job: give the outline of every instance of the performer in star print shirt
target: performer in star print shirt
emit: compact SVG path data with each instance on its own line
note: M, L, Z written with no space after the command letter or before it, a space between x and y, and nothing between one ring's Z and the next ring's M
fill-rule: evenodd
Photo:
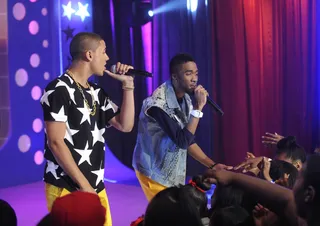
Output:
M103 135L107 126L113 126L119 130L124 132L128 132L132 130L134 122L134 99L133 95L134 85L132 77L121 75L128 71L132 67L124 64L117 63L117 75L105 69L106 62L110 59L105 52L106 48L105 43L98 34L83 32L77 34L72 40L70 44L70 51L73 61L69 69L59 77L48 84L41 99L41 104L43 109L45 125L45 157L47 161L44 174L44 179L46 186L47 205L50 212L53 203L55 199L77 190L95 193L99 195L102 204L106 209L106 220L105 225L112 225L110 210L103 180L104 176L104 169L105 143ZM105 73L122 82L123 98L121 109L110 100L109 97L102 88L95 84L88 82L88 78L93 74L101 76Z

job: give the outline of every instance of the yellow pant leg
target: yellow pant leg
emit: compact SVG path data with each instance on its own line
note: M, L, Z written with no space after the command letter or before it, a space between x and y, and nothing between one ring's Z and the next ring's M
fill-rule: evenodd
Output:
M45 184L45 192L47 204L48 211L50 212L52 208L52 206L55 200L60 197L64 196L71 193L66 189L64 188L60 188L50 184L46 183Z
M104 226L112 226L112 220L110 208L108 199L105 188L104 190L102 190L99 194L98 192L99 199L100 197L100 201L102 205L103 206L104 206L106 210L106 220L104 224Z
M158 193L163 190L167 188L167 187L160 184L152 180L141 173L137 171L135 171L136 175L138 179L142 189L149 203L153 197Z

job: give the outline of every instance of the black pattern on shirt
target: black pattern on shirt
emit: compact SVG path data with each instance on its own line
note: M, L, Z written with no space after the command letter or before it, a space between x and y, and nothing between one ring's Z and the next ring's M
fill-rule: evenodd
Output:
M86 105L83 97L76 84L69 75L64 74L48 84L41 99L41 104L43 109L44 121L55 122L65 122L67 127L64 140L72 155L75 162L81 171L88 180L92 187L98 192L104 189L103 177L104 173L105 142L103 135L110 119L119 113L119 111L112 102L102 88L95 84L89 83L91 87L96 105L96 114L93 116L90 115L91 109L89 110ZM76 191L79 187L63 170L58 164L53 155L48 145L46 132L45 134L45 157L47 161L44 174L44 181L59 187L63 187L70 191ZM92 98L90 89L82 87L84 95L88 102L92 109Z

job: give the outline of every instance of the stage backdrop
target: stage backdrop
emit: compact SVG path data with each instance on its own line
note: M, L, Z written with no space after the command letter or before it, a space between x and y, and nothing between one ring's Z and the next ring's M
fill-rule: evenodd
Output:
M6 7L6 12L7 26L0 28L7 33L7 45L8 61L1 61L2 63L6 62L8 70L5 67L1 68L1 73L6 73L9 79L1 81L1 99L5 100L8 99L8 105L4 107L8 112L8 117L1 116L1 127L10 129L6 135L6 141L0 148L0 187L4 187L32 182L41 180L43 172L43 145L44 141L43 130L42 113L39 100L41 96L44 86L53 75L54 71L54 56L53 51L54 45L52 37L52 30L50 18L50 0L42 1L7 1L7 5L0 4ZM3 96L3 91L6 91Z
M243 160L248 150L258 155L273 156L273 150L265 148L261 143L261 136L266 132L277 132L284 135L296 135L299 143L309 151L318 143L319 101L317 87L319 83L316 64L316 0L265 0L185 1L153 0L153 6L155 13L152 24L153 29L152 70L154 74L152 90L169 78L168 70L170 58L178 52L187 52L193 55L198 63L200 79L199 83L204 85L212 96L225 112L223 117L217 115L207 106L196 134L197 141L206 153L217 161L230 164L235 164ZM117 60L126 60L143 69L143 63L132 60L133 53L140 53L141 43L136 42L128 53L130 30L125 23L127 10L120 6L118 1L112 1L117 25L115 33L109 26L113 21L107 19L96 21L95 29L104 30L109 39L109 50ZM130 166L136 133L136 127L133 132L112 140L112 150L126 165ZM141 86L136 91L137 117L143 100L146 96L145 90L150 87L141 81L137 81ZM188 175L202 172L204 168L190 158L188 166ZM115 95L119 96L113 82L103 81ZM115 144L120 140L127 140L120 146ZM107 4L102 10L109 9Z
M264 148L261 144L261 136L267 131L286 135L295 135L299 143L310 152L318 140L319 96L318 97L319 81L316 64L316 0L239 0L235 1L229 0L222 1L212 0L211 5L213 56L212 62L213 68L212 73L213 77L212 84L216 99L224 109L225 115L222 120L215 119L215 133L210 135L215 142L215 156L218 160L233 164L242 160L245 156L246 152L250 151L257 155L273 155L273 150Z
M101 35L106 42L107 49L107 53L110 58L107 67L110 67L117 62L132 65L136 68L141 70L146 69L145 65L143 47L142 34L142 30L140 26L135 27L131 27L129 22L131 17L132 5L132 1L123 1L113 0L107 1L93 0L93 31ZM107 146L112 152L122 163L128 167L131 167L131 161L137 134L137 121L142 101L147 95L147 84L148 80L140 77L135 77L135 120L136 122L132 132L128 133L123 133L117 130L112 127L106 130L105 135ZM99 84L104 88L111 98L117 105L121 106L122 98L122 93L123 93L120 82L108 76L98 77ZM106 169L108 170L108 165L106 165Z
M72 1L68 0L57 0L53 1L47 0L14 0L10 1L0 0L0 16L1 20L0 43L0 56L1 64L0 81L0 177L0 187L5 187L33 182L42 180L45 162L43 157L44 147L44 129L42 112L40 101L43 90L50 81L60 75L70 63L70 58L68 48L70 41L75 33L82 31L92 31L91 0Z

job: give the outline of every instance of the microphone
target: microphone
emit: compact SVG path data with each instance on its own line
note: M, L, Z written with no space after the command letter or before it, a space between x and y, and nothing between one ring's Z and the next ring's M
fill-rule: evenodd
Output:
M207 104L211 105L215 110L215 111L220 113L221 117L222 115L223 117L224 113L221 108L220 108L218 104L216 104L208 95L207 98Z
M147 77L153 77L152 73L146 71L133 69L129 69L127 73L125 73L125 75L132 76ZM116 73L116 65L112 65L111 68L111 70L109 70L113 73Z

